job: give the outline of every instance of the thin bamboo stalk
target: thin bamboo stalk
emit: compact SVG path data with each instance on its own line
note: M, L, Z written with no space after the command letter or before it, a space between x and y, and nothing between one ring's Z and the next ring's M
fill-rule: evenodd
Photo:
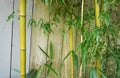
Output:
M72 54L71 52L70 59L70 66L71 70L70 74L70 78L74 78L74 73L73 60ZM70 30L69 35L70 33L70 51L74 50L73 49L73 30L71 26Z
M96 22L96 26L100 27L100 20L98 19L99 15L100 7L98 2L96 1L98 0L95 0L95 12ZM96 61L97 72L98 78L100 78L100 74L99 70L100 66L100 60L98 58Z
M83 25L83 18L84 6L84 0L82 0L81 11L81 28ZM79 78L82 78L82 72L83 72L82 68L82 64L81 63L80 70ZM83 41L83 37L81 33L81 44ZM81 32L82 34L82 29Z
M82 0L81 11L81 26L83 26L83 17L84 5L84 0ZM82 43L82 40L81 41Z
M100 20L98 19L99 15L100 7L98 2L96 1L98 0L95 0L95 12L96 22L96 26L100 27Z
M26 78L26 0L20 0L20 78Z

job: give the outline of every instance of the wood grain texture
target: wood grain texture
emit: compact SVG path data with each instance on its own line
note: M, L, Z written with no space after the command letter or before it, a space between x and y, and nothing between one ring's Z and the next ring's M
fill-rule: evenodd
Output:
M46 63L46 57L45 56L39 48L38 45L46 52L48 52L48 45L47 47L48 43L48 38L49 38L47 34L46 36L43 32L43 30L38 27L32 27L32 36L31 40L32 38L31 43L31 53L30 58L31 56L30 61L30 69L32 70L33 69L37 69L37 68L45 63ZM35 7L34 5L33 20L34 18L37 22L42 18L44 18L47 22L48 20L49 15L48 17L47 5L46 7L44 4L41 4L40 0L39 0L34 3ZM45 71L43 72L41 77L44 77L45 75Z
M60 19L60 24L56 26L51 26L51 27L53 31L50 35L49 33L49 38L48 35L44 35L43 32L43 31L36 27L37 28L33 27L32 30L32 37L31 54L31 59L30 63L31 69L36 69L41 65L42 65L46 62L46 58L44 54L40 51L37 45L40 45L44 51L45 50L49 55L50 53L50 42L52 42L54 52L53 65L53 66L58 73L58 71L59 67L62 61L66 55L70 52L69 39L69 29L68 29L64 26L63 21L64 20ZM35 2L33 18L37 21L39 21L41 17L42 18L46 20L44 21L48 21L50 17L50 21L51 20L53 16L51 15L49 18L48 10L48 6L45 5L39 1L38 1L36 2ZM61 77L64 78L69 78L70 76L70 57L68 57L65 61L62 68L62 72ZM75 50L76 42L76 30L77 29L73 28L73 47L74 45L73 49ZM49 78L56 78L51 74L53 73L50 73ZM64 29L64 34L63 32Z

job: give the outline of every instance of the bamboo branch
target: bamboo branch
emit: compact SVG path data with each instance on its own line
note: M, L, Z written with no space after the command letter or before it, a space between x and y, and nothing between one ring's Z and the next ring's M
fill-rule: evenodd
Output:
M97 0L95 0L95 14L96 22L96 26L100 27L100 20L98 19L100 10L99 2L98 4ZM100 78L100 74L99 70L100 66L100 60L98 58L96 61L97 72L98 78Z
M84 5L84 0L82 0L81 11L81 28L83 25L83 17ZM79 78L82 78L82 72L83 72L82 68L82 64L81 63L80 70ZM83 37L81 33L81 44L83 41ZM82 34L82 29L81 32Z
M74 75L73 71L74 73L73 61L72 53L71 52L70 59L70 66L71 70L70 74L70 78L74 78L74 76L73 73ZM70 33L70 51L74 50L73 49L73 31L71 26L70 30L69 35Z

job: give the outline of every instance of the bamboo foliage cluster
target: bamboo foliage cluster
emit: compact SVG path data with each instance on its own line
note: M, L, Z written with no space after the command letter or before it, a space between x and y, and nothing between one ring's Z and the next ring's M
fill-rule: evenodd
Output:
M63 28L67 28L70 32L70 40L69 38L70 44L69 43L70 48L70 52L64 59L62 63L63 64L65 59L67 59L67 57L71 56L71 67L70 77L73 78L85 78L87 72L88 77L91 78L120 78L120 55L119 57L120 51L120 46L118 43L118 39L120 39L119 30L120 26L120 22L115 20L110 19L117 13L117 12L113 15L111 14L111 10L114 10L115 6L116 8L119 2L120 4L119 0L91 0L94 1L89 4L93 4L93 2L95 6L85 6L85 5L87 1L81 0L41 0L41 2L42 2L49 7L49 15L53 14L53 18L46 22L42 21L45 20L41 18L38 22L33 19L29 21L29 24L34 26L36 27L38 26L44 30L44 32L48 33L49 34L52 32L54 32L54 30L52 30L52 26L61 23L60 20L60 19L64 20L61 22L64 23L65 27ZM81 33L81 37L78 39L81 39L81 41L79 45L73 49L72 38L73 38L72 33L73 35L72 28L76 28L76 32L80 31ZM45 65L48 69L50 73L51 71L56 78L61 78L61 76L62 72L59 70L55 70L53 66L52 68L52 61L50 61L49 64L47 62ZM43 50L42 50L39 45L40 50L51 60L50 56ZM110 67L111 64L109 63L114 63L112 67ZM77 55L77 52L80 52L80 55ZM89 8L86 10L85 8ZM112 68L113 70L109 69ZM54 13L51 12L55 11L54 12ZM80 59L80 61L77 60ZM61 64L60 68L62 66ZM77 74L75 73L76 71L77 73ZM90 8L87 7L92 7ZM81 68L82 66L82 70Z

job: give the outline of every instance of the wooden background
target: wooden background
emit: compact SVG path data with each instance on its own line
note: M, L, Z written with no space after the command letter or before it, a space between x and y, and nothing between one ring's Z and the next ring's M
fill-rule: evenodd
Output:
M38 45L42 47L41 48L49 54L49 50L50 44L51 41L53 46L54 52L53 66L57 71L58 69L60 64L64 57L70 52L69 45L69 31L62 23L57 26L52 26L53 32L51 34L47 35L44 34L42 28L40 31L39 27L37 28L33 27L32 29L32 33L31 48L30 68L32 69L36 69L41 65L42 65L46 62L47 58L45 56L41 51L38 46ZM42 18L46 21L50 20L49 19L48 6L43 4L43 3L39 2L41 1L39 0L34 3L34 5L33 18L37 21L38 21ZM63 66L62 74L62 78L70 78L70 58L71 57L67 58ZM76 29L73 28L73 48L75 51L75 47L78 46L79 43L81 38L80 37L80 32L76 32ZM44 78L45 75L44 72L40 78ZM54 76L50 75L50 78L55 78ZM65 33L61 32L64 30L65 30ZM52 15L50 18L51 21L52 17ZM61 20L60 20L61 22L63 21Z

